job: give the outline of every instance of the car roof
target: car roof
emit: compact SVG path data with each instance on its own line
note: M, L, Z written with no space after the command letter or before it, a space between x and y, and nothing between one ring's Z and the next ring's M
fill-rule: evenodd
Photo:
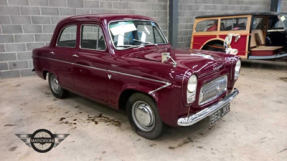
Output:
M233 16L246 15L255 15L270 16L276 16L280 14L285 14L287 13L275 12L243 12L239 13L236 13L226 14L210 15L206 15L194 17L197 19L198 18L204 18L219 17Z
M62 23L77 22L90 21L101 22L105 20L106 20L108 24L111 21L118 20L131 19L144 20L148 20L155 21L152 18L145 16L129 14L88 14L84 15L79 15L66 18L59 22Z

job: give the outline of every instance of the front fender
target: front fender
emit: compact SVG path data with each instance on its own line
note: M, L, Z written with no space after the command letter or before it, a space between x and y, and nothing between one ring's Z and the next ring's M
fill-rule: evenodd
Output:
M158 93L156 92L152 92L154 93L149 94L149 92L155 90L150 88L149 88L145 86L143 86L136 84L125 84L124 86L123 84L121 91L119 92L118 99L118 101L120 97L123 92L127 90L132 90L144 93L150 96L154 99L158 106L159 106L158 101L159 97L158 99Z
M128 90L131 90L144 93L154 99L157 105L158 110L162 121L166 124L170 126L177 126L176 122L178 118L179 115L187 114L188 110L188 108L187 108L182 105L181 92L181 88L176 88L171 85L171 87L166 88L156 91L153 90L156 90L145 86L143 86L135 84L125 84L127 85L123 85L117 99L120 100L121 94ZM154 91L153 93L150 94L150 91Z

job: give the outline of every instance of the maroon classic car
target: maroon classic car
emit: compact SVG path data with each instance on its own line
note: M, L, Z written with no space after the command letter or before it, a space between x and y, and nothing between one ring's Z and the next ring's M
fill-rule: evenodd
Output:
M59 22L52 38L49 46L33 50L33 59L34 69L38 76L44 79L48 78L50 87L54 96L58 98L65 98L69 91L83 96L107 105L113 108L126 110L131 126L136 133L148 139L154 139L161 135L165 126L190 126L209 116L211 125L230 111L230 102L239 92L234 85L239 76L241 62L238 56L231 55L220 52L195 50L185 50L172 48L160 28L154 20L148 17L122 14L102 14L100 15L85 15L69 17Z

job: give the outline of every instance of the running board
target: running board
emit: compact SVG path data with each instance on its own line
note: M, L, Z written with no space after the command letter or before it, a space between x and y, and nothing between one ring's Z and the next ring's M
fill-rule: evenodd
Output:
M281 54L269 56L249 56L248 60L249 59L257 60L261 60L276 59L286 57L287 57L287 53L283 53L285 54Z

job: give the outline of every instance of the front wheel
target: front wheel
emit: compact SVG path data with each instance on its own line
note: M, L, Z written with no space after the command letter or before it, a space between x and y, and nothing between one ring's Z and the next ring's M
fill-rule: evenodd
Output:
M163 131L164 127L164 123L162 122L158 111L157 106L154 100L148 96L144 94L140 93L134 93L129 99L127 103L127 108L128 118L133 130L139 135L145 138L150 139L155 139L161 135Z
M61 87L57 78L56 75L52 74L54 73L49 73L49 85L51 90L53 94L56 98L63 98L67 97L69 92Z

